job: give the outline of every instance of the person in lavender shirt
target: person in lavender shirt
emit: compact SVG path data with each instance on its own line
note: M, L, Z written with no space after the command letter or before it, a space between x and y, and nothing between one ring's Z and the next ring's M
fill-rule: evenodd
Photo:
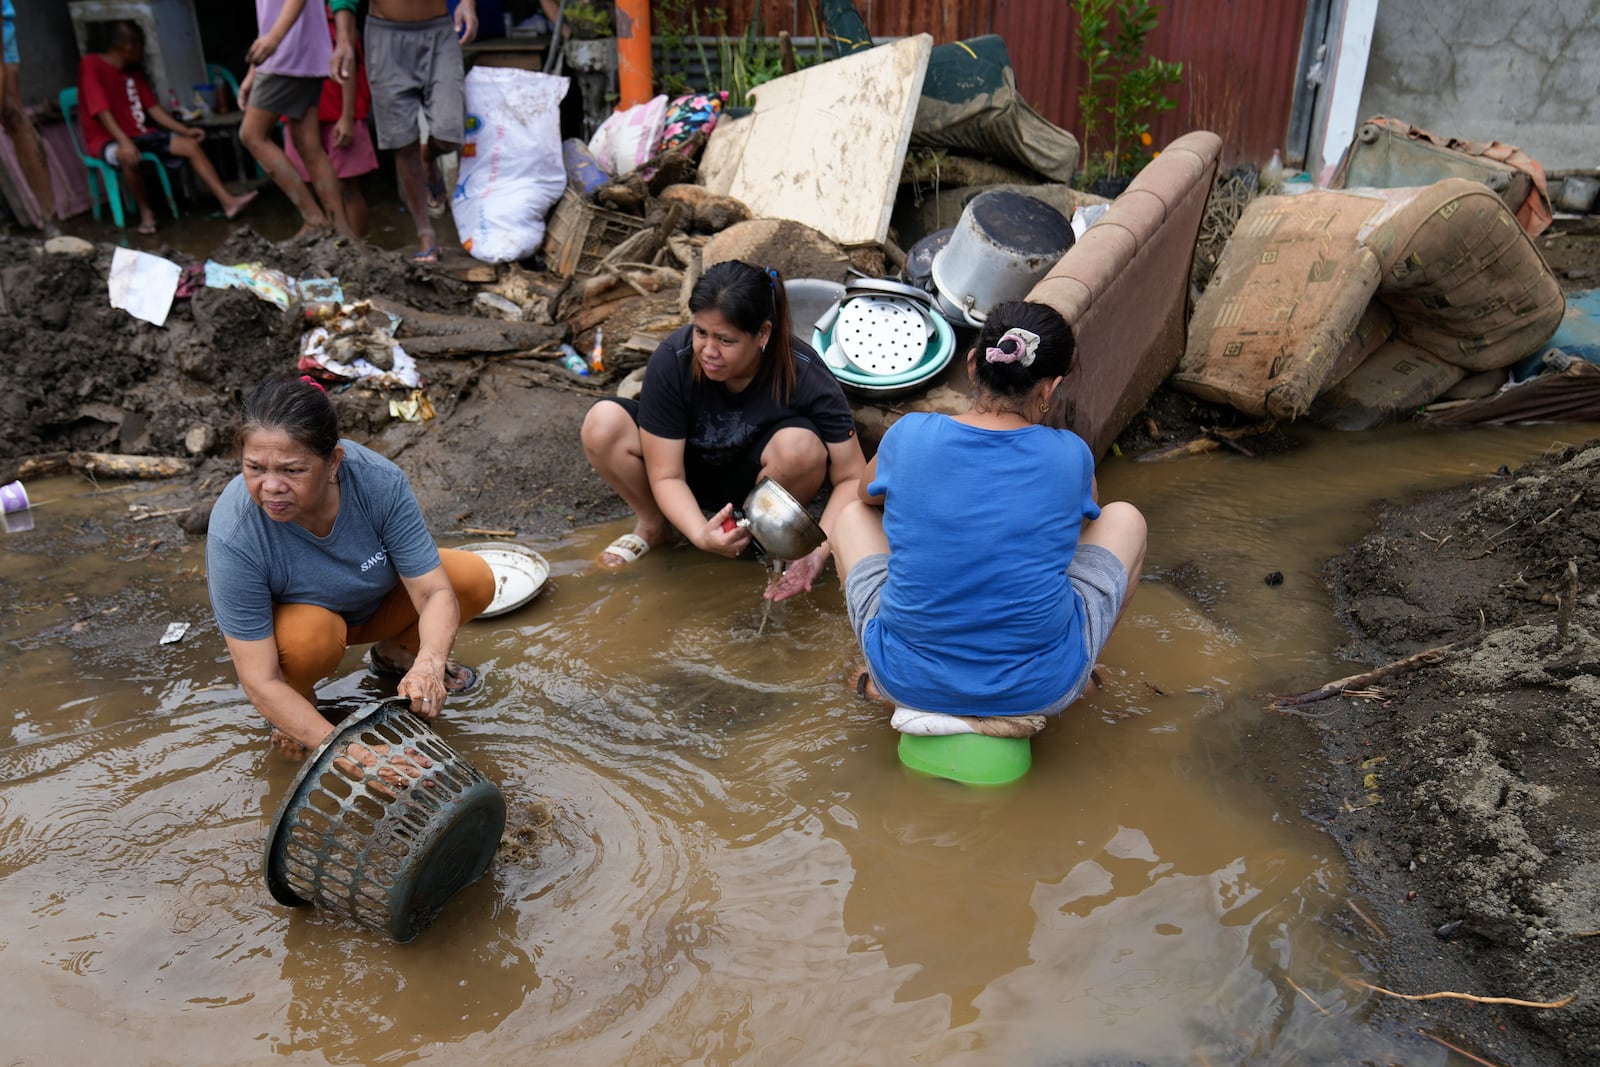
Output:
M245 56L251 66L239 90L245 112L240 131L241 141L299 211L304 222L300 234L331 227L346 236L353 234L343 206L339 180L322 145L318 106L332 55L326 0L256 0L259 35ZM310 175L310 189L270 134L280 115L287 120L289 134Z

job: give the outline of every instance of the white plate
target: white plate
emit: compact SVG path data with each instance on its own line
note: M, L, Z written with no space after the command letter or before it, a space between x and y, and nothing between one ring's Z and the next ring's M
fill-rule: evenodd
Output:
M485 560L490 566L495 578L495 594L487 608L475 617L487 618L503 614L525 605L539 593L547 581L550 571L549 563L538 553L526 547L510 543L485 542L459 546L459 550L472 552Z

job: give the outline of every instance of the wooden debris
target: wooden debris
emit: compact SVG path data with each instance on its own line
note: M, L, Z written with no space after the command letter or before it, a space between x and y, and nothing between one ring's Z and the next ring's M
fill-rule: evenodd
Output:
M1477 643L1481 638L1481 634L1474 637L1424 650L1361 673L1332 681L1313 690L1297 695L1277 698L1268 706L1273 709L1287 709L1315 702L1335 696L1346 695L1348 691L1365 689L1375 682L1440 662L1450 653Z
M1284 979L1290 987L1294 989L1296 993L1303 997L1313 1005L1320 1014L1327 1016L1330 1014L1326 1008L1322 1006L1319 1002L1289 977L1285 974Z
M468 526L462 526L461 533L477 536L500 537L512 537L516 536L517 531L509 529L489 528L484 528Z
M1417 1031L1420 1035L1469 1060L1484 1067L1501 1067L1498 1064L1473 1054L1446 1040L1428 1031L1419 1028Z
M61 474L70 470L94 476L135 479L159 479L172 477L192 469L193 460L187 457L169 457L113 454L94 452L71 452L41 455L24 460L18 469L18 478L34 478Z
M1133 462L1153 462L1173 460L1217 451L1222 447L1217 440L1208 436L1202 436L1186 441L1164 446L1141 453L1133 457Z
M1579 591L1577 560L1570 559L1566 569L1566 589L1563 595L1559 598L1556 627L1557 641L1564 646L1569 638L1569 630Z
M1406 994L1397 992L1356 979L1346 979L1349 984L1399 999L1410 1001L1424 1001L1440 999L1456 999L1484 1005L1502 1005L1538 1009L1557 1009L1565 1007L1576 1001L1577 997L1575 993L1555 1001L1544 1002L1505 997L1485 996L1449 991L1443 991L1424 994Z

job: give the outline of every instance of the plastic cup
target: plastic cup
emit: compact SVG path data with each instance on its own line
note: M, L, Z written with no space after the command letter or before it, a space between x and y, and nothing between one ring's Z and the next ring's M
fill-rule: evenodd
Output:
M24 511L30 509L30 503L25 489L21 480L16 480L0 486L0 510L7 514Z
M24 510L16 513L0 513L0 523L8 534L27 532L33 530L34 526L33 516L31 510Z

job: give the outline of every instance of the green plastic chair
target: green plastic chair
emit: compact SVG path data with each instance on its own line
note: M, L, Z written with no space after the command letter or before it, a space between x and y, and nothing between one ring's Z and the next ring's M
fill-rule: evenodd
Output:
M101 217L100 200L96 185L96 175L105 184L107 202L110 206L114 223L119 228L125 228L124 198L129 195L122 187L119 169L85 153L79 133L77 118L79 95L77 87L70 87L59 91L59 104L75 148L87 171L88 187L94 219L98 221ZM166 168L159 156L149 152L143 152L140 159L153 163L168 205L175 220L180 217Z
M239 98L239 82L233 73L227 68L219 64L213 64L207 65L207 75L213 85L220 82L228 85L231 95L233 108L242 108ZM260 163L251 156L251 164L257 178L265 178L266 173ZM236 132L233 137L238 137Z

